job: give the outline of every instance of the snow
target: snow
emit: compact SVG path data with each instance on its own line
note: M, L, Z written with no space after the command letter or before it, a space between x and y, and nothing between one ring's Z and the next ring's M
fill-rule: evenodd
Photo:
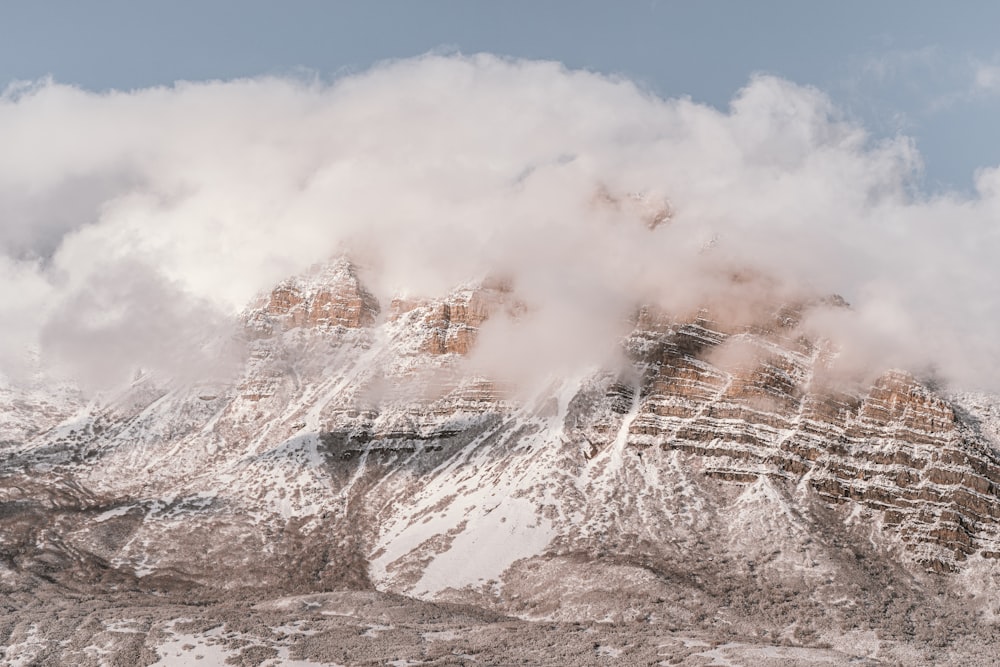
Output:
M223 665L229 657L237 653L226 648L222 642L222 630L221 626L198 635L186 634L169 630L169 638L156 648L160 658L152 667L201 667L205 665Z
M616 471L620 470L622 466L622 455L628 443L630 427L637 417L641 403L640 387L636 386L632 388L633 396L629 411L623 419L611 448L608 450L611 460L611 470Z
M783 660L793 664L843 664L846 655L831 650L770 645L756 645L734 642L719 645L713 649L695 654L695 655L711 659L707 667L746 667L760 663L761 659Z
M25 667L36 664L35 660L45 647L45 642L36 625L32 624L27 630L26 635L23 640L7 646L3 655L5 659L5 664L11 667Z
M442 630L440 631L433 631L421 633L421 637L426 641L453 641L462 638L462 633L454 630Z
M447 589L483 583L498 577L515 561L538 554L548 545L554 535L551 521L540 517L534 504L525 498L511 497L517 482L509 478L489 479L487 473L492 470L471 464L458 470L445 470L436 484L428 485L429 490L417 498L409 517L420 517L422 509L435 507L447 501L443 511L418 519L412 519L396 531L386 532L381 542L382 553L371 562L371 571L376 579L389 580L388 570L395 561L440 535L453 535L450 547L434 555L413 590L417 595L432 595ZM475 471L472 477L455 477L471 466ZM460 495L456 492L462 485L468 489Z
M471 520L468 527L455 538L449 549L436 555L426 567L422 577L414 588L418 597L440 592L446 589L477 585L499 578L508 567L518 560L537 555L546 548L555 535L550 520L539 517L533 503L520 498L506 498L485 513Z
M109 519L127 514L130 510L140 506L133 504L129 504L108 510L100 514L92 520L96 523L101 523Z
M239 654L241 649L232 649L226 646L227 641L250 639L253 643L253 637L245 637L239 633L223 633L222 625L197 635L174 631L174 626L182 619L178 619L169 624L165 630L168 638L156 647L160 659L151 667L203 667L228 664L227 660ZM290 650L288 646L270 644L278 653L277 657L268 659L266 664L273 667L344 667L335 663L295 660L290 658ZM311 635L314 631L300 630L293 624L278 626L274 630L290 634Z

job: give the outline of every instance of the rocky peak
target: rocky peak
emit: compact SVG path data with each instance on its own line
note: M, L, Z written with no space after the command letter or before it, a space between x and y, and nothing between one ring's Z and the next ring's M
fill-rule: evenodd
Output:
M305 274L282 281L269 293L259 298L245 316L247 328L265 336L279 330L298 328L318 328L341 327L352 329L373 326L380 311L378 300L360 283L355 266L345 258L339 258L329 263L314 267Z
M671 221L674 215L673 209L669 201L664 197L642 192L615 193L603 184L597 188L592 200L595 206L624 213L629 217L640 220L648 229L652 230Z
M422 325L425 335L422 350L434 355L453 354L466 355L473 348L481 324L503 308L512 316L523 310L523 306L513 297L512 286L507 280L489 278L477 284L454 291L444 299L427 305L422 320Z

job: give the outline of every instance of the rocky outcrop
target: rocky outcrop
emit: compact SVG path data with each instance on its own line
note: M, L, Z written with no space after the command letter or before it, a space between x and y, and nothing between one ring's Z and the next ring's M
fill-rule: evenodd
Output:
M466 355L470 352L475 342L480 327L492 314L505 307L513 314L518 307L511 297L511 288L508 283L498 280L487 280L473 287L457 290L441 301L429 304L422 323L425 330L425 338L422 350L433 355L452 354Z
M614 193L605 186L600 186L594 196L593 201L596 207L622 214L627 218L638 220L651 230L670 222L674 214L671 204L667 199L642 192L631 192L624 194Z
M259 299L244 317L248 329L260 335L271 335L277 330L324 327L362 328L373 325L380 311L378 300L359 282L356 269L349 260L342 258L325 265L313 268L310 273L283 281L268 294Z

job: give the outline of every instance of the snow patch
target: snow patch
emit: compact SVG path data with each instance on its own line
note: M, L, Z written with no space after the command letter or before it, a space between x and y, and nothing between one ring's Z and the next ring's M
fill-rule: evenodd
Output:
M534 505L530 501L519 498L507 498L489 512L470 522L467 528L455 538L449 549L439 554L429 563L415 589L418 595L432 595L448 589L482 584L492 579L498 579L515 561L540 554L556 535L551 522L539 516Z

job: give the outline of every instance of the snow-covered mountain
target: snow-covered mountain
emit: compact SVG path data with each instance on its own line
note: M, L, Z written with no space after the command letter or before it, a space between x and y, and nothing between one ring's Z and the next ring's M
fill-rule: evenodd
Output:
M290 615L307 596L333 591L375 591L453 607L524 623L644 623L660 632L734 638L828 653L765 655L756 659L934 661L933 646L946 645L967 662L991 641L1000 612L1000 399L982 394L943 395L904 371L891 371L864 385L843 383L830 375L831 346L802 334L799 321L812 307L847 307L830 300L768 304L733 325L727 313L705 309L682 316L639 307L623 347L627 363L616 368L583 368L525 391L483 376L466 361L482 324L501 313L516 319L524 307L512 286L499 279L467 284L438 299L377 301L348 260L342 258L280 284L244 312L240 344L247 349L246 365L234 381L187 383L145 374L115 396L87 401L70 392L4 390L0 495L0 583L20 615L30 595L148 595L175 599L268 601ZM36 649L57 660L97 661L124 649L109 638L108 653L54 647L58 633L13 620L1 628L12 664L30 664ZM147 664L164 657L170 633L152 621L141 631ZM681 658L694 664L716 658L673 636ZM274 665L288 657L287 642L257 639ZM596 661L648 648L648 640L588 657ZM755 644L736 642L730 651L753 651ZM197 613L173 610L172 623Z

